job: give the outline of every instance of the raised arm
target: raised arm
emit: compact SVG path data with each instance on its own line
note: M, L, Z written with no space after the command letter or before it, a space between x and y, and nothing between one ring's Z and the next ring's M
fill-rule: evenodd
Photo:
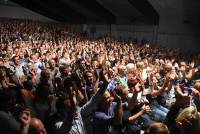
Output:
M114 97L117 103L117 105L115 111L114 121L114 125L118 125L117 126L121 124L122 124L122 119L123 113L122 102L121 97L116 94L115 93Z
M94 110L95 110L100 101L103 97L103 95L107 88L108 82L104 81L104 82L101 86L100 84L100 89L98 90L94 96L92 96L92 97L86 104L81 107L81 115L85 116L90 115L93 111Z

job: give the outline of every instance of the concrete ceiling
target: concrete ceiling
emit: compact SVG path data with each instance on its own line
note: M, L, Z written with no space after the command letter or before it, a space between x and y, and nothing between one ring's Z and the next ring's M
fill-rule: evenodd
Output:
M148 0L152 5L156 11L160 14L173 14L177 15L181 14L188 15L199 15L200 13L200 0Z
M102 24L107 23L116 23L121 22L119 23L130 24L128 23L135 24L138 22L144 24L157 24L159 19L159 15L163 16L163 15L167 14L172 15L178 15L187 16L187 18L191 18L196 19L200 18L200 0L113 0L55 0L11 0L18 4L15 4L9 0L0 0L0 4L7 4L12 6L21 5L34 11L59 21L74 23L98 23Z
M153 9L152 5L149 4L148 0L114 0L116 1L110 0L5 0L8 1L12 1L19 4L24 7L46 16L55 20L64 22L69 23L95 24L135 24L137 23L155 25L153 24L158 24L159 16L157 12Z

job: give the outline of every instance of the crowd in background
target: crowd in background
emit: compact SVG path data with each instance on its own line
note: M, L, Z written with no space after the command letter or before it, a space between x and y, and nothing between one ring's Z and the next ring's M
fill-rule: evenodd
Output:
M117 40L107 36L101 38L95 39L90 38L85 34L73 32L66 26L62 24L55 24L45 23L23 20L0 20L0 127L0 131L6 134L14 134L18 133L27 134L86 134L139 134L143 132L146 134L200 134L200 108L200 55L188 54L183 54L180 49L164 48L157 47L147 42L142 44L134 40L129 39L125 41Z

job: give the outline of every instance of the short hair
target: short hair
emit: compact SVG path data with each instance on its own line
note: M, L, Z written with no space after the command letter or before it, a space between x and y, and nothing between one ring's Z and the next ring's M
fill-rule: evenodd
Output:
M5 66L1 65L0 64L0 68L5 70L6 72L6 76L10 76L11 74L11 70Z
M12 57L12 61L14 61L16 57L17 59L18 55L17 57L16 55Z
M136 67L139 68L144 67L144 62L142 61L140 61L136 63Z
M168 127L163 123L155 123L151 124L147 130L146 130L144 134L170 134Z
M194 86L194 88L198 90L199 92L200 90L200 82L198 81L197 81Z

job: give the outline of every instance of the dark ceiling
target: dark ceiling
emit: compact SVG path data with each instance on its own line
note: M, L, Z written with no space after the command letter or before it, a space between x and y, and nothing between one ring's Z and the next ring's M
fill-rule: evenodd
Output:
M159 15L148 1L149 0L128 0L118 1L119 2L118 7L115 6L117 1L113 0L114 4L109 6L103 4L107 1L103 0L11 0L25 7L38 13L58 21L68 23L78 24L82 23L87 24L119 24L117 23L124 24L133 24L138 23L145 24L149 24L153 25L158 24L159 20ZM118 14L111 9L123 9L116 12L122 12L126 15L122 16L116 15ZM128 5L129 3L127 10L126 7L120 7L122 6L126 6L128 2ZM134 10L130 10L131 7ZM136 12L131 12L134 11Z

